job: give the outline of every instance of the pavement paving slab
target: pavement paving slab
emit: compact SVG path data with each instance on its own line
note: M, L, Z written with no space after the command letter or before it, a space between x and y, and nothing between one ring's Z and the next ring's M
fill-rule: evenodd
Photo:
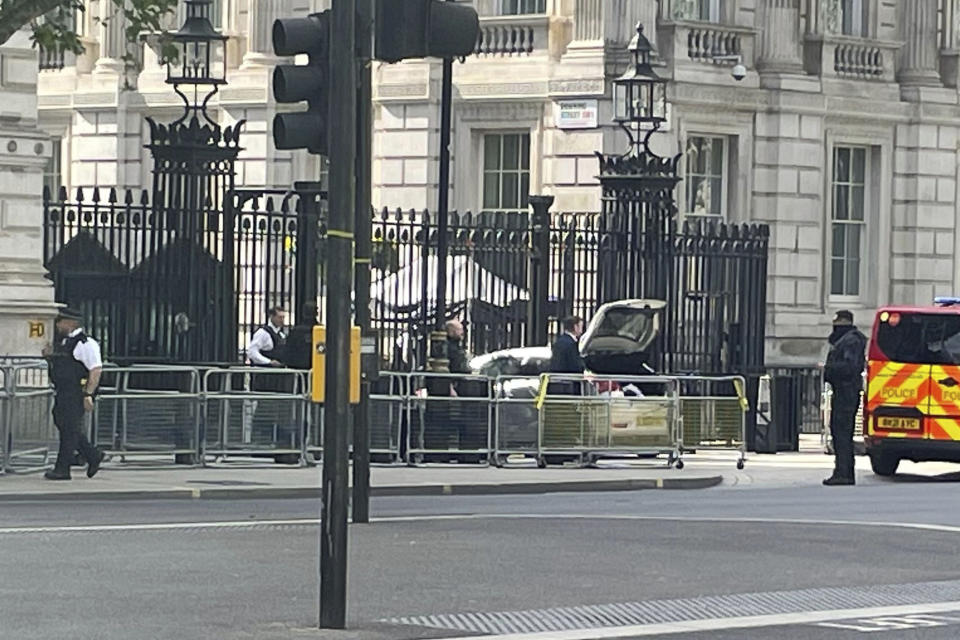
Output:
M0 501L64 500L73 498L107 500L138 499L185 499L320 498L321 467L277 467L260 464L228 463L196 468L118 462L107 464L96 478L87 479L80 468L75 471L73 480L68 482L50 482L37 473L0 476ZM627 491L651 489L701 489L719 485L724 477L714 469L669 469L661 464L620 468L508 468L457 466L416 467L396 466L374 467L371 472L371 495L378 496L526 494L566 492Z

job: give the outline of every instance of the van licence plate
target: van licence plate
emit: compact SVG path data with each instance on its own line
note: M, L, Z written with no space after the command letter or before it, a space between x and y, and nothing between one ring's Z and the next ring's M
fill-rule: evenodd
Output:
M883 416L877 417L877 428L884 430L921 430L921 422L919 418L910 418Z

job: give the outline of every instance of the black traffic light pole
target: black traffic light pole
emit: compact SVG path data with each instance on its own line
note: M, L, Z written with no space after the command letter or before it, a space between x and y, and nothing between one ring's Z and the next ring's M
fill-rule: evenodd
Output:
M452 119L452 80L453 62L452 58L444 58L442 62L441 112L440 135L438 216L438 230L437 261L438 267L436 293L436 330L442 330L446 319L446 305L447 283L446 272L448 253L449 184L450 180L450 150Z
M355 320L363 335L367 334L371 325L370 303L372 236L372 136L373 132L372 109L372 80L371 71L374 5L372 0L357 0L359 75L357 97L356 225ZM366 371L362 371L360 404L354 409L353 486L352 519L354 523L369 523L370 469L369 401L371 386Z
M357 128L356 0L332 0L332 33L336 35L330 44L329 87L329 126L330 172L327 272L328 276L323 467L320 561L320 628L343 629L346 621L347 575L348 462L347 424L350 419L349 393L350 337L352 320L351 305L353 287L355 179Z

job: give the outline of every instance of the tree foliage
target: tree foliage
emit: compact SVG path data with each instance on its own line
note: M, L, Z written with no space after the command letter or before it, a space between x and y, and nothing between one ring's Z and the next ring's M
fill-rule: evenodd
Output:
M83 0L0 0L0 43L5 43L20 29L27 27L31 29L34 46L50 51L69 52L80 54L84 52L84 46L77 32L78 18L82 18L85 8ZM112 2L116 9L112 20L123 19L127 47L122 58L128 67L134 67L138 59L136 48L144 34L158 34L161 60L172 59L177 55L165 30L165 20L176 8L178 0L101 0L101 2ZM101 25L106 22L97 17L94 22Z

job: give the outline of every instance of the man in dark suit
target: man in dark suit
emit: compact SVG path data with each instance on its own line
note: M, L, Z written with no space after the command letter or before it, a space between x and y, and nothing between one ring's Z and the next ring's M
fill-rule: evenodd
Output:
M552 347L552 354L549 371L553 373L570 374L582 374L586 368L580 353L578 342L584 331L584 320L576 316L566 317L562 322L564 333L557 338Z

